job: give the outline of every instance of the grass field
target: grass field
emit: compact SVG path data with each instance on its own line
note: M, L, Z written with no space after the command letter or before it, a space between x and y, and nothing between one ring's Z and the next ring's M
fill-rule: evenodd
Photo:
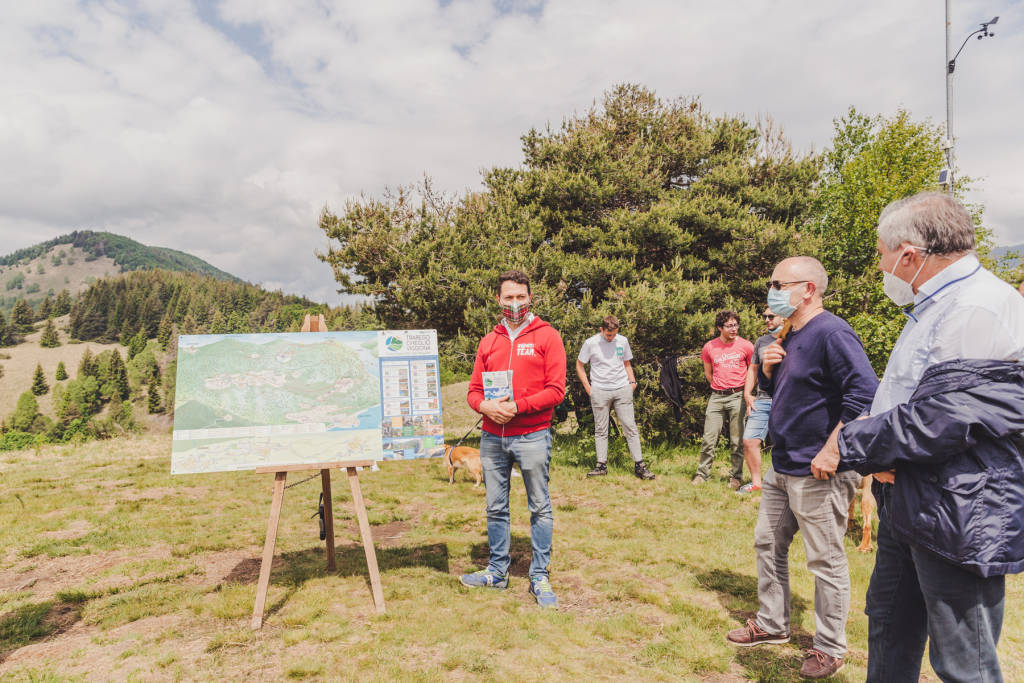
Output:
M788 645L736 650L725 643L723 634L757 611L756 580L751 542L758 501L734 495L724 484L724 456L713 484L695 489L688 483L697 462L693 448L653 452L657 480L643 483L630 475L619 443L613 453L612 474L596 482L585 477L593 440L562 436L556 441L551 486L556 526L551 578L562 607L556 612L538 610L528 593L525 575L530 556L528 516L521 480L514 480L512 583L504 593L461 587L457 575L487 564L483 492L460 474L450 487L441 461L394 462L361 476L382 573L387 614L375 614L347 485L335 476L339 570L328 574L314 513L319 487L315 480L286 491L265 622L261 632L249 629L273 476L244 473L172 477L169 473L169 436L148 436L1 454L0 476L0 679L35 681L115 679L148 680L591 680L793 681L813 629L813 585L799 540L792 551L794 641ZM848 665L835 680L863 681L866 656L865 590L874 556L857 554L853 534L847 539L853 583ZM1001 654L1007 681L1024 680L1024 581L1011 576Z

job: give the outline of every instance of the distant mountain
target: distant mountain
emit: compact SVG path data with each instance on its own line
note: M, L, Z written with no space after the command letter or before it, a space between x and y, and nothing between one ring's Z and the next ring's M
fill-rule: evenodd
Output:
M76 231L0 257L0 312L8 312L20 298L24 298L34 307L48 295L54 296L66 288L71 295L78 294L98 279L129 271L161 269L169 271L201 274L225 281L241 283L240 279L190 254L163 247L152 247L123 236L107 232Z

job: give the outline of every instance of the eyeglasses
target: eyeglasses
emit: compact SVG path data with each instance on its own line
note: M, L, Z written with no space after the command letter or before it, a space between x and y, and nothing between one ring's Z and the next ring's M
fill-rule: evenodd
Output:
M728 323L724 325L723 324L723 329L738 329L739 325L738 323Z
M777 317L775 314L764 314L763 317L765 321L770 321Z
M767 283L767 289L769 290L774 289L778 290L782 290L784 286L787 286L793 284L797 284L811 282L806 280L794 281L788 281L769 280Z

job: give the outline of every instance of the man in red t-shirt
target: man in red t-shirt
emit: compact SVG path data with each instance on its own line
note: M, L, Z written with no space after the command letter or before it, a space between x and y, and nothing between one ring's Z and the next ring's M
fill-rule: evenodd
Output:
M719 335L704 346L701 354L706 378L711 387L712 393L708 403L699 465L692 484L702 484L708 480L714 456L714 452L724 423L728 423L731 451L731 470L729 484L734 491L740 486L744 461L741 438L743 432L745 408L743 400L743 392L746 374L753 355L753 344L738 335L739 325L738 313L726 310L717 313L715 323Z

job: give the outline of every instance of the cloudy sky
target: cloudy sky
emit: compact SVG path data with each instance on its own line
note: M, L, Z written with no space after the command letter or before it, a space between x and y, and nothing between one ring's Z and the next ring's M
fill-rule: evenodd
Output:
M775 117L801 151L826 147L834 119L853 104L866 113L891 114L901 106L918 118L945 119L943 3L933 0L838 2L719 2L672 0L336 0L145 0L69 2L36 0L6 4L0 27L0 255L76 229L110 230L149 244L185 250L249 281L338 303L331 270L312 255L327 244L316 220L323 205L339 210L346 199L431 175L438 187L456 193L479 186L481 168L521 163L520 134L584 109L617 82L641 82L665 97L700 95L708 112ZM955 46L980 22L1000 15L994 38L970 42L957 63L953 128L961 171L979 180L971 198L986 205L986 220L1002 244L1024 243L1024 21L1019 0L952 0Z

